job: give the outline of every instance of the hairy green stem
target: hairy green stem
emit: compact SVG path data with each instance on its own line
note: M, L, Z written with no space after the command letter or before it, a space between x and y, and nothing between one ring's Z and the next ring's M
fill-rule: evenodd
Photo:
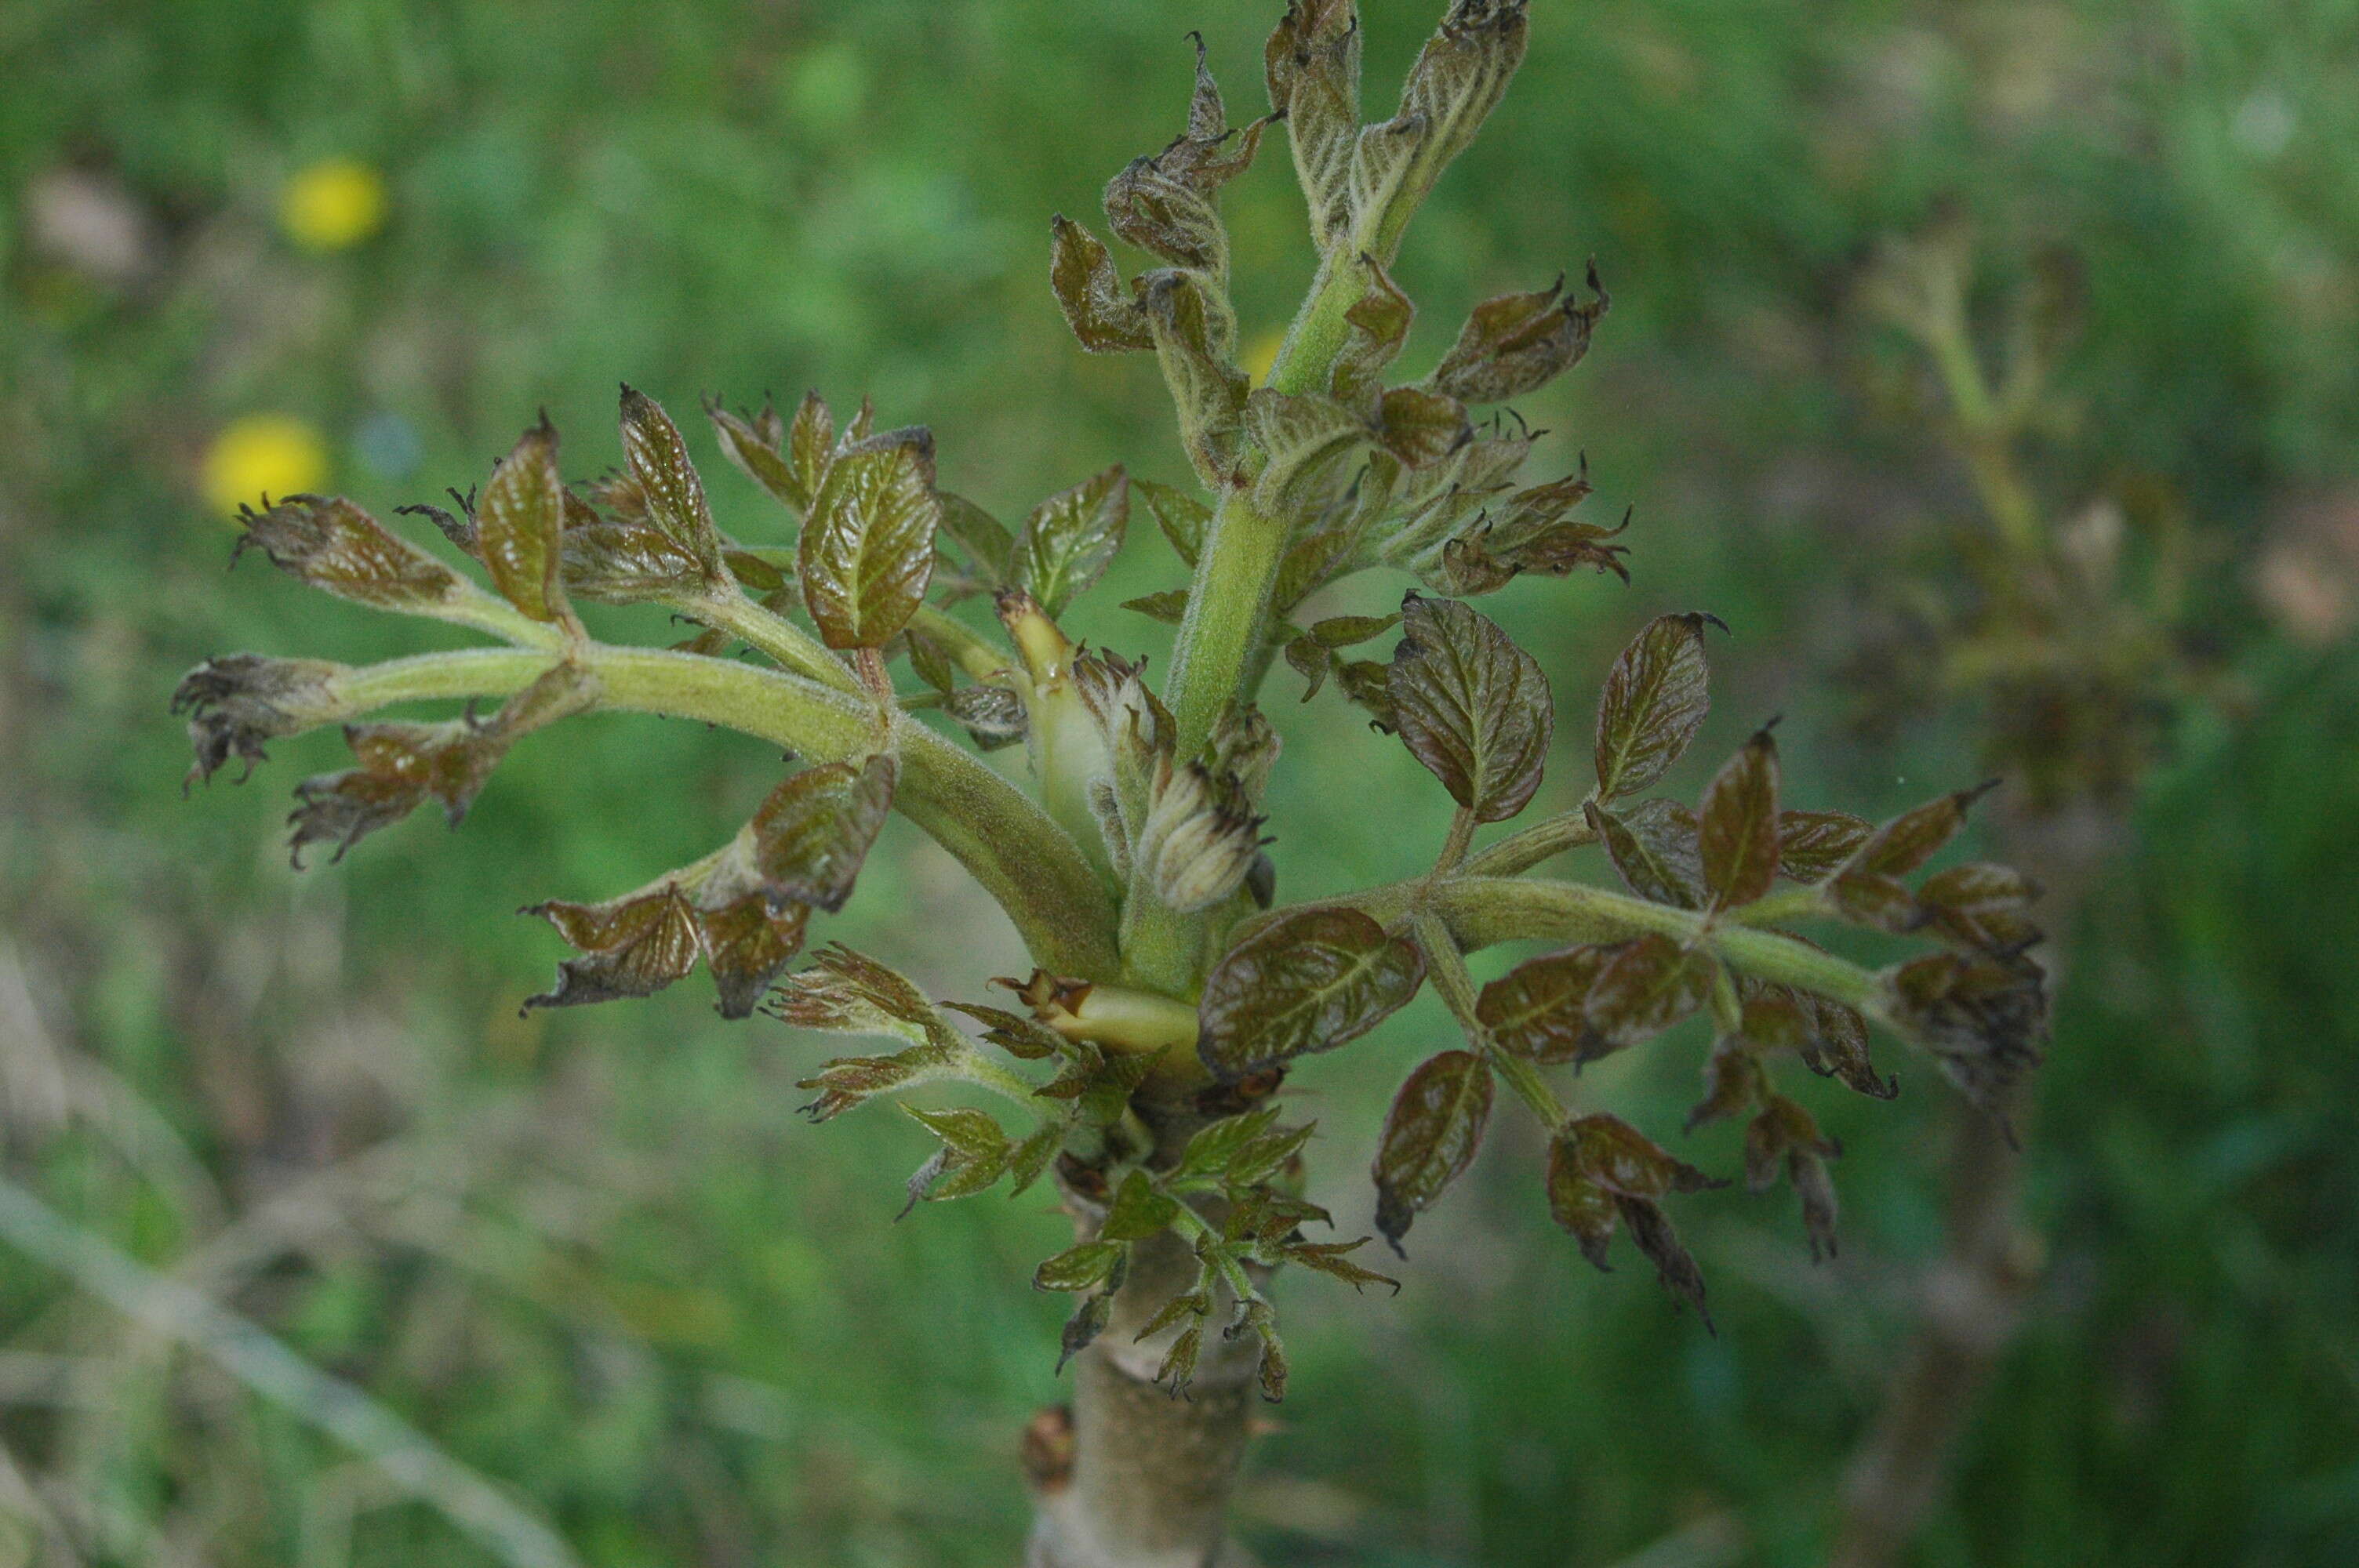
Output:
M1470 951L1510 940L1537 939L1577 944L1613 942L1652 932L1702 944L1741 973L1812 991L1856 1007L1872 1008L1877 985L1875 972L1785 935L1711 920L1706 915L1587 884L1533 878L1467 876L1410 879L1321 903L1356 907L1388 925L1426 909L1439 915L1461 950Z
M974 758L910 718L896 717L892 731L903 768L895 806L951 852L1008 914L1036 961L1060 973L1094 979L1111 976L1118 964L1112 939L1115 915L1111 897L1071 840L1026 795ZM875 706L790 675L692 654L591 644L578 654L602 683L603 706L698 720L737 730L819 762L839 760L863 753L875 738ZM505 696L533 681L549 666L547 655L524 652L471 651L423 655L353 670L336 678L334 690L352 716L408 700Z
M1471 856L1462 868L1465 874L1475 876L1515 876L1565 850L1595 843L1596 836L1582 813L1573 811L1528 825Z
M843 692L857 691L860 686L852 670L817 638L739 591L730 590L678 601L677 606L682 612L728 633L794 673Z
M1571 1113L1531 1062L1497 1048L1477 1016L1478 995L1457 939L1445 922L1430 909L1423 909L1415 916L1414 928L1428 960L1429 975L1477 1051L1539 1120L1553 1132L1571 1119Z

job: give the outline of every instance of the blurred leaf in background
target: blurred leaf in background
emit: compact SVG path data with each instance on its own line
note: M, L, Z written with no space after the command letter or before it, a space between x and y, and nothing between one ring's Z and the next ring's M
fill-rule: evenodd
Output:
M184 741L162 705L180 670L222 647L380 658L417 648L413 633L260 577L227 582L223 503L327 483L378 514L475 484L536 409L592 432L622 378L668 402L874 393L885 422L933 426L945 484L1004 516L1118 460L1147 481L1188 482L1151 364L1072 352L1046 281L1049 213L1077 211L1183 107L1191 27L1230 78L1250 82L1271 6L1237 0L574 4L13 0L0 21L0 1092L7 1173L97 1235L234 1308L534 1506L588 1563L1004 1563L1022 1532L1014 1444L1025 1411L1058 1397L1044 1356L1060 1308L1017 1283L1059 1228L1028 1204L886 1222L921 1133L886 1122L821 1146L791 1116L815 1051L766 1021L726 1027L685 996L602 1017L516 1017L554 954L519 904L630 886L708 848L759 801L776 760L721 738L606 719L511 759L453 841L422 816L299 879L272 843L290 782L336 762L332 736L284 743L253 786L179 799ZM2180 732L2076 946L2031 1175L2048 1278L1921 1562L2325 1565L2359 1557L2359 665L2334 607L2359 600L2359 7L2344 0L1596 3L1536 6L1531 59L1489 135L1438 189L1400 279L1435 323L1594 258L1615 299L1586 368L1525 407L1568 470L1582 449L1613 512L1633 504L1634 583L1486 603L1551 672L1597 669L1652 614L1711 609L1744 641L1702 749L1726 751L1772 712L1842 779L1788 769L1788 797L1896 806L1973 780L1971 714L1862 732L1843 663L1912 546L1966 493L1846 307L1876 240L1962 211L2001 260L2066 246L2087 279L2085 333L2035 460L2069 492L2135 479L2202 521L2208 624L2237 657L2246 711ZM1908 1073L1897 1108L1810 1102L1845 1148L1843 1258L1811 1269L1794 1213L1705 1197L1688 1237L1715 1280L1716 1340L1650 1292L1600 1284L1529 1197L1546 1150L1503 1137L1435 1214L1398 1302L1299 1292L1288 1428L1260 1449L1249 1524L1269 1563L1609 1564L1659 1541L1698 1561L1817 1562L1841 1465L1902 1332L1904 1265L1934 1245L1930 1075ZM483 1552L351 1454L13 1252L0 1252L0 1530L92 1563L477 1564ZM1333 830L1280 849L1289 899L1405 873L1403 817L1433 806L1413 759L1329 697L1277 714L1290 746L1347 753L1368 809L1337 818L1281 769L1275 812ZM1016 946L927 844L889 827L845 937L936 982L903 932L963 920L984 973ZM1316 1084L1338 1222L1365 1225L1364 1169L1387 1091L1446 1028L1429 998ZM1227 190L1245 341L1265 341L1310 270L1298 196L1274 168ZM1668 1130L1694 1098L1703 1041L1592 1068L1643 1126ZM1164 543L1138 527L1087 634L1161 658L1169 630L1115 606ZM1369 77L1391 81L1430 24L1427 5L1368 5ZM771 504L749 481L714 481L724 527L760 542ZM1681 1158L1732 1163L1730 1130L1680 1141ZM583 477L620 456L588 439L565 459ZM1558 680L1566 725L1594 695Z

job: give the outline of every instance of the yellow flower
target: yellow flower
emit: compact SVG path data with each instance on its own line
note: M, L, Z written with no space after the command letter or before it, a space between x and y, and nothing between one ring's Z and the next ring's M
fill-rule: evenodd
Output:
M326 482L330 464L325 444L317 429L300 419L278 415L250 415L233 421L217 435L202 460L202 488L208 503L224 514L234 514L241 504L259 504L266 494L273 500L292 493L318 491Z
M288 235L303 248L321 252L342 249L364 242L378 232L386 217L387 197L383 178L375 168L351 158L328 158L308 166L291 178L281 195L280 222Z

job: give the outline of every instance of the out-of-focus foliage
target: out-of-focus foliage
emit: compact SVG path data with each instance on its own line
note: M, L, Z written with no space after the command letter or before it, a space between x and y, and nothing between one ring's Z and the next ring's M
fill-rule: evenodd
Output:
M183 738L161 705L179 670L224 646L385 657L418 633L256 576L230 592L207 456L256 416L298 416L324 437L333 484L381 514L488 467L537 405L571 431L600 430L619 375L665 400L858 385L936 428L946 486L1001 514L1135 453L1145 481L1186 482L1150 359L1074 352L1049 286L1049 214L1090 210L1104 173L1179 123L1184 31L1257 40L1272 8L1236 0L690 5L16 3L0 31L0 1070L8 1173L147 1262L199 1283L538 1504L589 1562L1004 1563L1021 1528L1010 1474L1021 1411L1056 1396L1039 1350L1066 1303L1009 1288L1063 1229L1028 1203L890 1217L886 1193L929 1142L915 1126L821 1140L792 1116L823 1050L766 1023L725 1027L682 989L625 1015L515 1015L549 951L544 926L484 912L633 886L710 849L759 805L776 760L729 741L603 718L508 758L454 855L422 812L332 874L294 881L269 845L276 789L178 802ZM1712 610L1745 643L1701 745L1722 756L1782 708L1787 797L1901 807L1975 779L1970 715L1860 736L1840 783L1800 775L1865 704L1834 676L1912 540L1972 506L1965 483L1849 305L1877 240L1955 209L1982 234L1994 292L2058 245L2086 278L2086 322L2030 458L2068 495L2129 486L2195 521L2203 622L2235 658L2247 711L2184 726L2088 919L2045 1077L2032 1205L2052 1250L2024 1345L2005 1373L1923 1561L2326 1564L2359 1555L2359 665L2346 643L2359 568L2359 12L2347 3L1541 5L1521 86L1430 200L1398 281L1425 308L1401 362L1422 374L1471 307L1595 257L1615 304L1582 371L1527 404L1642 541L1625 603L1514 584L1484 603L1551 672L1602 669L1642 615ZM1398 1302L1287 1286L1293 1397L1246 1506L1272 1563L1609 1563L1676 1529L1777 1563L1814 1561L1838 1467L1892 1353L1901 1267L1933 1243L1930 1073L1888 1107L1801 1085L1847 1175L1842 1260L1810 1269L1798 1213L1726 1195L1683 1197L1681 1235L1713 1279L1717 1340L1649 1291L1603 1289L1530 1201L1549 1150L1506 1127L1431 1216ZM306 1431L0 1252L0 1437L37 1502L0 1472L0 1533L63 1530L100 1562L160 1561L159 1535L222 1563L475 1563L475 1549ZM1443 811L1417 759L1326 700L1282 717L1307 743L1347 752L1367 808L1340 819L1281 770L1272 811L1335 829L1289 851L1293 898L1412 872ZM1015 968L1012 940L913 833L888 826L842 933L927 980L908 934L968 918L979 960ZM1300 198L1267 160L1223 191L1245 342L1269 333L1303 279ZM1364 1141L1320 1151L1339 1225L1364 1227L1382 1106L1451 1027L1429 997L1317 1113ZM1696 1101L1704 1040L1590 1068L1634 1123L1670 1130ZM289 233L292 192L345 159L382 179L384 226L332 249ZM1115 603L1174 575L1119 563L1080 629L1158 658L1169 632ZM1430 18L1371 5L1371 80L1405 67ZM770 502L697 448L724 527L755 540ZM1680 1158L1733 1165L1734 1121L1670 1142ZM322 736L280 745L288 776L344 765ZM624 456L589 438L564 452L569 479ZM1593 693L1560 678L1559 718L1579 733ZM1396 586L1317 613L1386 614Z

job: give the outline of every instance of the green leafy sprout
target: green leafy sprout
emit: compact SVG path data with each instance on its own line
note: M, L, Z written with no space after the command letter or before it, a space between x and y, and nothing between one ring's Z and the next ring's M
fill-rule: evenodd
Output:
M1618 1118L1569 1108L1550 1073L1637 1047L1696 1013L1714 1033L1693 1124L1743 1118L1747 1184L1791 1183L1817 1253L1835 1247L1834 1143L1774 1079L1788 1059L1878 1098L1897 1091L1869 1058L1873 1025L1930 1055L1968 1097L1989 1106L2040 1055L2047 1008L2026 879L1995 864L1919 873L1962 826L1976 791L1949 795L1881 825L1781 800L1777 741L1764 727L1712 776L1694 805L1655 793L1708 711L1707 614L1667 615L1640 629L1603 677L1592 736L1594 783L1577 809L1476 841L1525 811L1549 764L1558 711L1549 673L1468 600L1519 577L1625 572L1618 530L1578 519L1587 472L1522 478L1537 439L1511 406L1580 362L1610 303L1596 279L1485 300L1422 379L1390 380L1417 312L1388 271L1413 213L1505 92L1526 47L1522 0L1456 0L1416 62L1392 118L1361 122L1358 18L1350 0L1295 0L1267 43L1270 114L1234 128L1201 50L1184 130L1114 177L1103 199L1113 233L1155 264L1132 276L1083 223L1053 220L1049 281L1083 350L1157 357L1201 494L1105 470L1045 500L1013 527L940 484L933 438L806 396L791 415L706 409L722 452L778 503L757 540L723 533L680 429L655 401L623 390L623 468L585 485L563 478L556 430L537 423L457 513L410 507L482 568L488 589L342 500L299 494L245 516L240 546L330 594L484 633L501 645L361 666L241 654L209 660L181 684L201 781L280 737L342 723L356 765L298 785L291 849L348 849L431 800L456 825L511 746L573 714L621 708L730 727L799 759L736 835L703 858L603 903L535 905L572 951L536 1008L644 997L707 967L723 1014L882 1042L804 1079L814 1122L895 1096L933 1148L908 1183L911 1205L1055 1183L1079 1234L1033 1281L1079 1298L1061 1348L1081 1355L1105 1331L1145 1247L1179 1247L1190 1263L1134 1330L1169 1392L1240 1364L1275 1400L1288 1374L1268 1280L1286 1262L1372 1284L1353 1243L1308 1239L1330 1217L1301 1195L1309 1123L1288 1124L1279 1093L1299 1059L1349 1046L1432 984L1465 1036L1410 1072L1387 1115L1374 1171L1378 1227L1396 1248L1475 1157L1502 1085L1549 1136L1546 1202L1601 1269L1619 1228L1699 1313L1706 1287L1669 1217L1677 1196L1717 1183ZM1429 769L1456 806L1429 873L1309 904L1279 905L1260 802L1281 743L1256 697L1281 657L1316 697L1353 703ZM815 921L842 909L888 812L936 838L1008 914L1037 967L996 1000L935 1000L894 970L836 945L797 969ZM1306 197L1320 269L1261 386L1240 367L1219 193L1282 130ZM1176 654L1158 687L1139 662L1076 643L1060 620L1103 576L1144 510L1189 575L1128 608L1178 625ZM660 604L701 631L672 649L606 643L576 613L581 604ZM1872 970L1791 934L1820 920L1922 939L1919 956ZM1381 568L1418 580L1398 603L1304 622L1312 593ZM1478 986L1467 953L1534 937L1559 946ZM1618 886L1538 874L1581 848L1599 850ZM376 709L433 698L469 706L441 723L369 721ZM929 1102L937 1083L984 1090L999 1111ZM974 753L1022 743L1029 790Z

